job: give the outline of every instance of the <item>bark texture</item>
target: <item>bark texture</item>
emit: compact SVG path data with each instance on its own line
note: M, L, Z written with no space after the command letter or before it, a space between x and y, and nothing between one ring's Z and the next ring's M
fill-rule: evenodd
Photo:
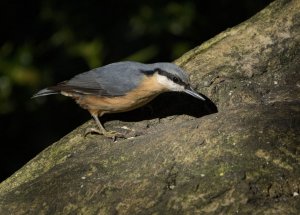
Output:
M88 122L46 149L8 179L0 184L0 214L234 214L300 214L300 206L299 130L300 118L300 0L278 0L247 21L220 34L181 57L175 62L190 73L192 81L198 90L212 101L204 103L185 95L171 94L162 95L150 104L151 108L144 108L129 113L114 115L106 117L106 126L111 130L126 126L141 134L133 138L114 142L101 136L93 135L83 138L85 127L92 125L92 121Z

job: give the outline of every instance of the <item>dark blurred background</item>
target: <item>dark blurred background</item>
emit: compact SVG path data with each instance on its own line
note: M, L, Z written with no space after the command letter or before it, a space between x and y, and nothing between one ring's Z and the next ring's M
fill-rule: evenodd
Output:
M46 147L59 139L86 121L90 119L89 113L81 109L70 99L60 96L52 96L36 99L29 99L33 94L42 88L70 78L74 75L102 65L117 61L132 60L144 62L173 61L184 53L226 29L235 26L253 15L269 4L272 0L251 0L237 1L229 0L209 1L175 0L171 1L155 0L147 2L134 0L130 1L117 1L79 0L75 1L53 0L25 1L11 0L0 2L0 131L0 181L9 176Z

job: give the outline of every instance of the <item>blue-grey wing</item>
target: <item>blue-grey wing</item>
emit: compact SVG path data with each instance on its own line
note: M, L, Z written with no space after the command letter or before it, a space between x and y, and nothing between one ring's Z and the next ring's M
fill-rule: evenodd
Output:
M65 87L64 91L77 93L82 94L86 94L100 96L121 96L134 89L138 86L140 82L143 77L141 70L147 65L143 64L134 62L120 62L107 65L103 67L97 68L81 74L77 75L68 81L64 82L59 86Z

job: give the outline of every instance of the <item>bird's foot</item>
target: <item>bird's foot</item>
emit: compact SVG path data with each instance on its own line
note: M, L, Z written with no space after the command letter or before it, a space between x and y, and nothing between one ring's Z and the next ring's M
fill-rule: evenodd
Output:
M102 135L106 137L111 138L115 141L117 137L118 138L123 138L124 136L124 135L115 131L100 131L99 129L95 128L87 128L84 134L84 136L87 136L89 134L97 134Z
M124 138L124 135L118 132L114 131L106 131L102 133L105 137L112 138L114 140L117 138Z

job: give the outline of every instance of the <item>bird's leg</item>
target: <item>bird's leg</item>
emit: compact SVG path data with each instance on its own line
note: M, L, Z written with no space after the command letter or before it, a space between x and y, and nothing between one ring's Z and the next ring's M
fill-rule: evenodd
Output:
M92 113L91 114L95 121L97 125L98 129L96 128L88 128L85 133L85 135L89 134L90 133L96 133L104 135L106 137L112 138L115 139L117 137L121 137L123 136L119 133L114 131L107 131L103 126L100 121L98 117L98 114Z
M103 133L107 132L105 128L104 128L97 115L93 114L92 115L92 116L94 119L99 129L99 132Z

